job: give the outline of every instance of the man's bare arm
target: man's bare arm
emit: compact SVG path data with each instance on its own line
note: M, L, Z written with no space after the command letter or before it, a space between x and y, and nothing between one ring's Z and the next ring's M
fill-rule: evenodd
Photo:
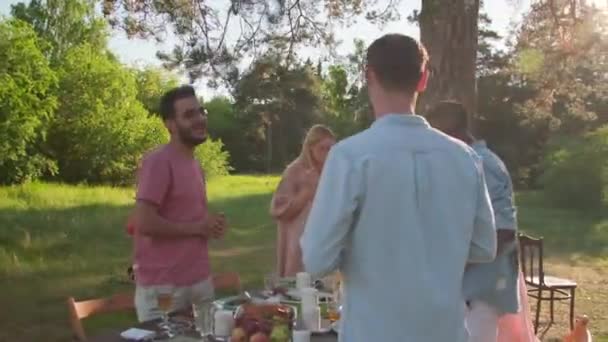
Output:
M153 237L185 237L190 236L209 237L209 233L210 229L207 227L212 227L217 219L214 215L209 215L207 219L191 222L173 222L161 217L158 213L158 207L155 205L146 201L138 200L136 204L135 213L135 222L138 231L145 235Z

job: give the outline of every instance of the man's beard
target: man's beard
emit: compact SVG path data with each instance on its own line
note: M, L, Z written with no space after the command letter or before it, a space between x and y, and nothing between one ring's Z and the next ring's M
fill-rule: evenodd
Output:
M192 134L190 129L181 127L178 127L178 134L180 141L184 144L188 146L195 147L203 143L207 140L207 134L206 134L202 137L196 137Z

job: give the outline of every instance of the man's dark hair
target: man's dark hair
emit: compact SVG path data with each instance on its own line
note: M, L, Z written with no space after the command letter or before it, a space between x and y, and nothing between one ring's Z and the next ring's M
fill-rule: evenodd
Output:
M428 61L428 55L424 46L413 38L400 34L387 34L374 41L369 47L367 51L367 66L373 70L379 82L385 90L398 91L407 91L411 92L415 91Z
M168 91L161 97L159 109L161 117L164 121L168 120L173 118L175 114L175 108L174 106L176 101L184 98L191 97L197 97L193 86L185 85L175 88Z
M462 103L455 101L442 101L436 105L427 113L426 117L430 122L434 119L441 120L447 120L451 123L450 132L462 134L467 134L470 128L469 123L468 112Z

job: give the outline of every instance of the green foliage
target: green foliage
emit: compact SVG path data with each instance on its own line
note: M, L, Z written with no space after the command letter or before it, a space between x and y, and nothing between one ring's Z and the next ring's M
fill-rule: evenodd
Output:
M544 56L541 50L530 48L525 48L520 51L516 61L516 66L521 74L525 75L538 76L542 69L544 62Z
M95 1L89 0L31 0L29 4L21 3L11 6L11 14L16 18L31 24L40 38L48 43L43 51L49 59L52 66L59 64L71 47L83 44L89 44L98 50L106 50L108 35L107 25L104 20L95 14Z
M608 72L608 14L594 8L592 4L580 4L572 15L561 17L561 13L571 11L572 2L557 1L550 6L534 6L524 18L513 53L513 65L515 80L533 89L533 95L530 100L520 106L520 113L532 124L543 122L554 132L570 135L583 133L594 129L608 122L608 87L603 76ZM556 15L560 16L556 25Z
M54 163L45 154L42 148L45 138L48 124L52 117L56 102L53 92L57 82L55 74L48 64L41 51L45 45L38 38L29 24L16 20L0 20L0 182L5 183L21 182L37 178L46 173L54 173L56 169Z
M570 138L557 140L544 162L544 169L546 170L541 179L547 198L556 204L565 207L574 207L584 209L608 208L608 126L604 126L593 132L588 134L581 138Z
M249 169L249 163L251 147L243 137L247 127L245 120L240 120L234 105L231 100L225 97L216 97L205 103L205 106L209 114L208 121L209 132L212 137L221 140L230 157L230 164L235 170L240 171Z
M603 77L608 71L608 43L606 14L581 5L575 14L580 17L575 21L569 16L561 21L563 26L556 28L556 22L550 6L535 5L530 9L512 40L515 44L504 50L489 49L488 39L492 40L493 35L481 34L489 22L482 16L478 62L478 113L475 118L476 134L486 139L492 148L505 160L517 186L538 186L538 177L548 164L542 162L548 141L558 135L579 136L608 122L608 87ZM555 1L556 13L561 13L570 3Z
M229 171L232 170L229 163L229 153L223 149L224 145L221 140L216 140L208 139L206 142L198 147L195 152L195 156L200 163L205 173L206 177L211 178L217 176L223 176L228 175Z
M170 74L163 70L158 68L149 67L142 70L134 70L137 87L137 98L148 112L159 116L159 108L158 108L161 96L167 91L179 85L179 80L174 75Z
M141 104L136 100L137 90L135 80L130 72L104 54L97 52L93 46L83 45L69 51L62 63L59 96L59 108L49 134L49 145L58 163L61 180L69 182L85 182L122 184L131 183L139 159L143 153L162 141L161 128L158 120L149 116Z
M45 177L55 180L73 183L85 182L89 183L132 184L139 160L144 153L168 140L166 128L156 116L161 94L178 84L177 78L157 68L138 70L125 68L107 49L108 30L105 21L96 15L94 0L31 0L28 4L20 3L12 6L12 16L17 19L0 21L0 129L0 178L2 183L18 183ZM197 156L210 176L228 174L228 153L222 150L222 141L210 141L197 151Z
M340 65L334 65L329 67L328 73L323 80L323 89L324 103L326 107L326 113L324 120L334 131L340 137L347 137L356 133L366 128L371 122L371 117L369 114L369 106L366 88L362 87L360 88L355 85L350 83L347 67Z
M294 61L295 52L299 47L318 46L330 54L338 44L333 31L337 23L354 24L358 19L380 24L397 19L400 0L385 2L353 0L328 0L321 2L314 0L235 1L231 0L210 1L140 0L135 4L130 0L102 0L103 13L113 26L123 29L128 36L154 36L161 39L168 27L179 40L171 53L157 54L169 68L183 67L194 80L208 75L208 85L215 86L221 84L234 86L239 78L237 66L243 58L254 56L263 59L269 51L278 52L285 60Z
M213 137L221 137L224 141L224 137L234 132L238 123L237 117L236 117L232 101L226 97L219 96L203 103L209 114L208 120L209 131Z
M235 91L235 109L238 119L246 128L241 138L246 141L248 150L246 155L249 168L241 171L278 171L283 169L285 165L298 155L305 132L312 124L320 121L322 108L321 85L313 67L300 64L285 65L280 56L270 55L264 59L256 62L240 81Z

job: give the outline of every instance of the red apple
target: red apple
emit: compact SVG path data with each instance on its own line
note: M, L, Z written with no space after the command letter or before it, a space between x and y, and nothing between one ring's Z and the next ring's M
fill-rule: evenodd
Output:
M248 319L243 323L242 327L246 333L246 334L250 336L253 335L259 331L259 325L257 321L253 319Z
M232 332L231 337L231 341L236 342L246 342L247 340L247 336L245 332L242 328L235 328Z
M270 341L269 337L265 334L261 332L259 332L255 334L250 338L249 342L270 342Z
M267 335L270 335L271 332L273 327L272 323L271 323L268 321L262 321L261 323L260 321L259 327L260 331Z

